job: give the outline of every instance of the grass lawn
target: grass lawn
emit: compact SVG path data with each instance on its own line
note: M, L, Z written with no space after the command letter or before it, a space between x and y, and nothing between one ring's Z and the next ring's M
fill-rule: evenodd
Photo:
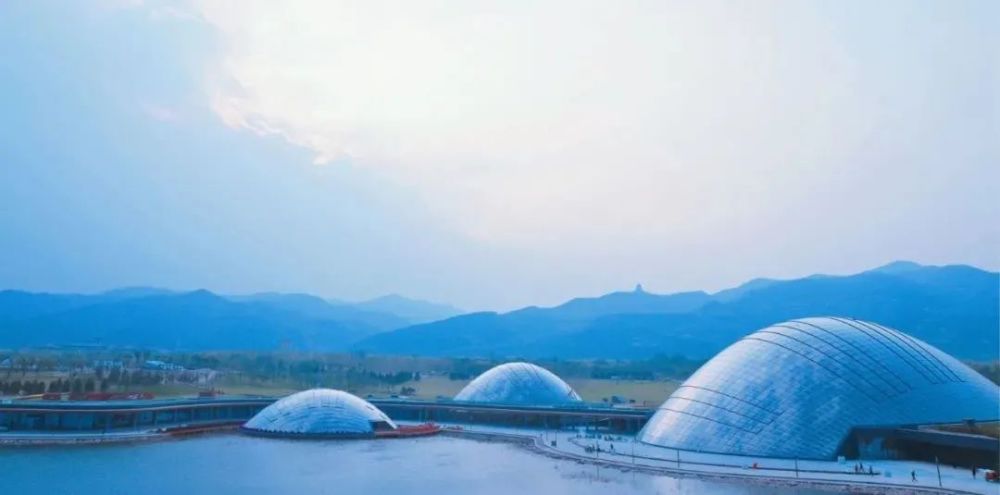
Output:
M677 386L676 382L658 381L590 379L585 378L571 379L566 380L586 402L601 402L604 397L609 399L613 395L617 395L626 399L634 399L637 404L652 407L658 406L670 395ZM416 389L415 397L423 399L433 399L439 396L452 397L460 391L468 382L463 380L450 380L444 376L427 376L421 380L408 382L403 385ZM379 393L366 391L365 393Z
M677 386L676 382L663 381L617 380L582 378L571 378L566 380L586 402L599 402L614 395L627 399L634 399L638 405L654 407L662 403ZM366 386L352 387L352 392L362 397L371 394L383 396L398 392L403 386L415 388L414 398L432 400L440 396L453 397L469 382L465 380L451 380L442 375L424 375L420 381L407 382L398 387L374 386ZM224 378L215 384L215 388L229 395L251 395L284 396L303 389L295 384L282 381L267 383L252 383L230 382ZM195 396L201 389L196 386L179 383L170 383L150 386L134 385L128 388L133 391L148 391L159 397ZM49 381L59 377L57 374L29 373L24 377L15 377L20 379ZM108 391L119 392L125 390L113 385Z
M452 397L458 393L468 382L464 380L450 380L447 376L437 375L432 376L425 376L419 381L411 381L404 384L403 386L415 388L416 392L413 397L424 399L434 399L439 396Z
M613 394L626 399L634 399L637 405L644 405L650 407L659 406L678 386L677 382L639 380L574 379L566 380L586 402L600 402L605 398L610 399Z
M970 428L966 425L962 424L952 425L945 425L939 426L935 429L946 431L984 435L996 438L1000 438L1000 422L984 422L982 423L976 423L974 427Z

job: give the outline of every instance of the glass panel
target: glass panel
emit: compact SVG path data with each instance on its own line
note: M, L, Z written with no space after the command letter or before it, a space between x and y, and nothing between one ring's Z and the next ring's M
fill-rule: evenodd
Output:
M386 423L394 429L396 425L381 411L366 401L348 393L329 389L312 389L288 396L263 409L244 425L245 428L277 433L308 434L367 434L373 431L372 423Z
M1000 413L1000 388L949 355L917 339L881 325L844 318L808 318L774 325L756 332L731 345L697 371L663 403L639 435L641 442L688 450L772 457L833 459L841 443L855 426L884 426L962 421L966 419L997 420Z
M539 405L563 405L581 402L581 399L571 387L557 376L544 368L529 363L515 362L497 366L483 373L467 385L455 396L455 400L476 402Z

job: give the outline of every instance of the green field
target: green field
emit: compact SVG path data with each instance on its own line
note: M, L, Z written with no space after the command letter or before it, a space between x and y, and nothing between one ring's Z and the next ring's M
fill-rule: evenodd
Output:
M664 381L618 380L611 380L580 378L575 379L571 378L566 380L586 402L600 402L605 398L609 399L614 395L627 399L634 399L637 405L643 405L654 407L662 403L677 386L676 382ZM433 399L439 396L452 397L460 391L468 382L463 380L451 380L443 376L430 376L418 381L406 382L403 386L415 388L414 398ZM362 393L384 393L384 391L372 391L366 390Z
M275 353L219 353L148 355L101 353L44 353L19 355L15 361L24 367L0 372L0 394L37 394L39 383L73 381L61 388L66 391L106 390L110 392L143 391L162 397L191 396L212 388L228 395L253 395L284 396L296 391L317 387L341 389L362 396L410 395L421 400L455 396L473 377L498 364L494 359L432 358L412 356L375 356L359 354ZM592 360L539 362L563 378L588 402L600 403L616 397L622 402L651 407L661 404L684 378L701 363L677 357L660 357L641 361L616 361ZM106 358L129 364L127 375L123 372L91 369L86 364ZM150 356L185 368L163 371L136 368ZM20 392L11 392L16 386Z
M635 400L636 404L651 407L659 406L677 387L678 383L671 381L619 380L587 379L568 379L566 380L584 400L591 402L599 402L606 398L610 399L614 395L628 399Z
M586 402L601 402L614 396L635 400L636 405L654 407L662 403L677 386L677 382L667 381L620 380L609 380L581 378L566 380ZM430 400L440 397L453 397L469 382L464 380L451 380L444 376L436 375L426 377L418 381L407 382L398 387L384 387L365 386L352 389L351 392L363 397L372 394L378 396L386 396L400 393L401 387L412 387L415 391L411 397ZM303 389L292 384L219 384L218 389L227 394L234 395L240 394L282 396ZM171 396L192 395L198 392L199 388L188 386L172 384L148 387L144 389L162 397Z

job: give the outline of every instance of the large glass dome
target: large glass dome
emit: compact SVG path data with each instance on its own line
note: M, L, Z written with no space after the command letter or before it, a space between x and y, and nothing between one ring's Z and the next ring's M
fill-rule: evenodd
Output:
M312 389L293 394L283 398L265 408L244 424L243 429L251 433L284 436L328 437L335 436L371 436L376 431L396 429L396 425L380 410L366 401L351 394L342 391L329 389Z
M881 325L852 319L827 317L795 320L759 330L728 347L698 370L665 401L639 434L640 441L680 449L771 457L828 459L836 455L839 447L854 426L879 426L957 422L967 419L996 420L1000 414L1000 388L950 356L920 340Z
M581 402L581 399L571 387L557 376L544 368L529 363L513 362L497 366L483 373L467 385L455 396L455 400L462 401L531 405L561 405Z

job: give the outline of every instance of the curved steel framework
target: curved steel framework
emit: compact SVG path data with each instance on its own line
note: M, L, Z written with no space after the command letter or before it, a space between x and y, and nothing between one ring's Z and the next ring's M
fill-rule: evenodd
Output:
M743 338L717 355L680 386L662 405L639 434L642 442L680 449L761 456L796 458L833 458L854 427L958 422L966 419L995 420L1000 416L1000 389L978 373L943 352L905 333L874 323L845 318L824 317L795 320L770 326Z
M293 394L271 404L245 423L243 430L253 433L282 436L324 437L337 436L372 436L377 430L393 429L397 428L390 418L370 403L346 392L329 389L312 389Z
M546 406L580 403L581 399L573 389L556 375L545 369L533 364L521 362L513 362L497 366L481 374L460 391L455 397L455 401L513 404L526 404Z

